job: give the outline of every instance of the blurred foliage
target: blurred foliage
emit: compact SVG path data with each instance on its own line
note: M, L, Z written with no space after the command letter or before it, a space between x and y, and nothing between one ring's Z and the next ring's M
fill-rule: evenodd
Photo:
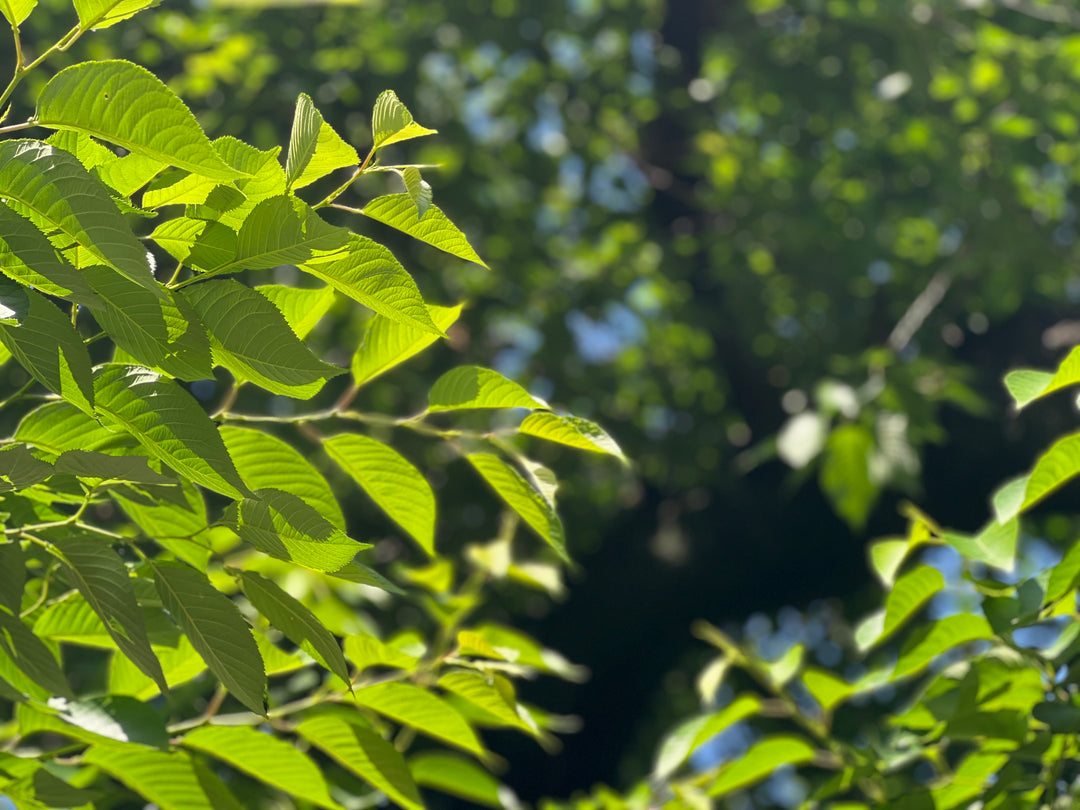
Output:
M1003 476L1019 444L1048 438L1059 416L980 428L982 418L956 422L954 410L1001 419L998 379L1013 364L1050 358L1076 340L1076 326L1063 319L1080 297L1076 265L1076 160L1080 142L1080 95L1075 90L1080 23L1070 4L1031 0L947 2L860 0L564 0L541 4L518 0L370 3L256 8L166 2L156 13L73 48L67 60L124 52L153 67L187 100L213 135L235 134L263 147L283 141L298 92L310 90L321 110L358 147L366 147L366 108L384 86L392 86L440 136L407 153L418 162L442 164L435 203L473 216L460 224L497 272L460 266L379 230L434 303L472 300L451 343L365 395L365 408L405 411L419 404L423 381L448 364L497 357L496 365L560 407L604 422L635 461L642 485L610 467L580 469L558 450L544 448L540 458L597 497L564 507L572 543L602 597L572 600L550 632L580 632L582 615L613 614L580 646L597 648L601 665L637 667L640 691L613 690L611 715L624 714L617 702L655 695L666 667L683 667L688 618L762 609L866 588L857 542L818 506L819 493L851 529L897 527L897 492L972 517L985 499L985 481ZM444 483L463 526L495 531L454 477ZM632 746L638 765L648 756L641 727L659 722L652 717L627 723L605 742ZM634 593L659 636L653 651L640 651L640 630L624 617ZM312 339L347 356L360 327L343 321ZM34 23L51 32L67 9L62 0L44 0ZM936 473L923 460L942 444L955 466ZM648 703L661 715L686 696L677 689ZM364 197L398 186L388 177L357 186ZM543 616L546 606L507 596L507 607ZM924 490L926 475L956 476L963 482Z

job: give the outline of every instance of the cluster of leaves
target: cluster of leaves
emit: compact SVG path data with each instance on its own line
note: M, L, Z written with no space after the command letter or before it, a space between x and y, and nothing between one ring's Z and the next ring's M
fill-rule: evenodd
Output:
M1027 473L1003 484L992 497L993 518L975 535L949 531L910 505L908 535L877 540L869 548L869 564L885 592L882 606L864 617L847 635L848 652L858 664L844 672L814 664L806 644L793 644L773 658L703 621L695 627L696 634L720 652L699 675L697 686L704 709L667 734L658 748L651 778L623 797L603 787L590 797L547 805L551 808L667 807L699 810L733 794L757 807L794 805L764 790L744 794L769 778L797 780L800 807L857 810L873 807L946 810L972 806L1007 809L1073 807L1080 796L1077 737L1080 727L1080 621L1076 621L1080 575L1080 541L1074 542L1059 559L1024 577L1016 571L1021 516L1080 474L1079 433L1056 441ZM1080 349L1074 349L1055 371L1019 370L1004 380L1018 409L1057 391L1080 384ZM944 546L962 562L958 576L946 576L925 552ZM743 744L733 756L709 753L715 738L738 728ZM933 597L952 591L953 608L928 615ZM866 713L870 698L884 705L878 712Z
M382 244L321 218L350 185L370 172L396 172L406 189L344 211L381 223L466 261L483 264L460 230L436 207L418 166L382 164L383 148L435 132L418 124L391 90L379 96L371 116L371 148L363 159L301 94L285 159L227 136L211 141L181 100L148 70L125 60L71 64L43 84L33 116L0 130L55 129L49 138L0 141L0 358L25 370L25 384L0 404L21 416L11 436L0 442L0 693L5 709L0 791L23 808L117 806L129 791L166 810L259 806L284 793L300 805L333 808L386 796L402 807L422 808L421 785L498 807L511 800L495 778L473 761L431 746L405 757L417 733L491 765L476 728L514 728L548 745L560 719L519 703L512 680L541 673L576 679L582 671L518 631L473 619L488 580L506 577L544 591L557 588L567 556L551 471L521 455L519 435L622 458L618 445L595 423L562 414L494 370L458 366L434 382L422 412L399 418L352 408L362 386L445 337L462 308L428 305L412 278ZM456 562L436 551L436 497L424 474L380 437L396 429L427 437L464 459L507 508L500 536ZM417 566L399 568L400 586L356 558L371 545L352 538L328 476L357 485L416 545ZM17 62L0 108L30 72L90 31L111 26L152 5L154 0L74 0L79 23L31 61L19 35L35 0L1 0L0 9L13 30ZM340 298L373 310L348 370L324 361L303 341ZM383 639L372 608L401 598L421 611L409 630ZM295 267L310 284L248 286L230 274ZM528 415L477 430L445 421L468 409ZM525 551L513 543L520 522L546 545ZM240 386L266 407L255 412L234 411ZM203 408L221 378L228 381L212 413ZM314 446L305 454L277 433L296 434ZM310 204L299 193L329 183L326 194ZM176 268L158 278L157 267L172 258Z

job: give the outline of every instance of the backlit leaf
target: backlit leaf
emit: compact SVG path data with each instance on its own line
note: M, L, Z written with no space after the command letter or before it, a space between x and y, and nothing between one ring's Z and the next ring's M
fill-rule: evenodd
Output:
M82 28L87 29L99 30L129 18L140 11L157 5L161 0L73 0Z
M1013 371L1006 375L1004 381L1019 410L1035 400L1064 388L1080 383L1080 347L1074 347L1053 373L1027 369Z
M320 390L327 380L345 372L340 368L321 361L296 337L277 308L257 292L233 279L212 280L186 289L181 293L194 308L209 334L216 362L230 370L238 380L249 380L271 392L300 399L308 399Z
M18 617L5 608L0 607L0 657L6 658L34 684L46 690L51 695L73 698L74 696L64 674L51 651ZM22 686L17 683L13 683L17 688Z
M289 187L296 189L301 188L342 167L357 165L360 161L355 149L344 141L324 120L308 95L302 93L298 99L294 116L286 166L286 174Z
M602 428L591 421L570 415L561 416L550 412L542 411L529 414L519 426L519 432L580 449L613 455L628 465L628 461L617 444Z
M989 639L993 637L991 628L984 617L971 614L963 613L946 617L915 631L902 648L892 678L896 679L920 672L938 655L956 646L976 640Z
M372 120L373 148L377 149L398 142L418 137L435 134L436 130L425 128L416 123L409 111L392 90L386 90L379 95L374 106Z
M0 0L0 11L12 26L18 26L25 20L37 5L37 0Z
M944 577L937 569L926 566L919 566L906 573L898 579L886 598L884 619L880 635L874 640L874 644L880 643L890 637L907 621L935 594L944 588Z
M360 385L373 379L425 349L438 339L438 335L426 329L420 329L382 315L377 315L368 322L363 339L352 360L351 369L355 383ZM446 307L428 305L431 320L440 332L445 332L459 318L462 306Z
M349 563L358 551L371 546L353 540L298 497L278 489L264 488L256 492L257 497L242 499L236 510L236 531L242 539L261 551L279 559L288 560L312 569L325 572L334 572Z
M743 756L721 768L717 776L707 787L708 796L719 797L756 783L768 776L778 767L785 764L795 766L809 762L814 756L814 747L801 738L789 735L779 735L764 739L754 744Z
M406 193L380 196L370 201L361 211L363 215L403 232L427 244L464 260L476 263L486 268L486 264L479 256L469 243L463 232L455 226L437 206L431 204L421 216L412 198Z
M652 773L653 779L664 780L671 776L689 757L697 748L718 733L736 723L756 715L762 705L760 699L752 695L741 695L725 708L698 716L684 722L666 735L659 748Z
M324 752L341 765L387 795L391 800L407 810L423 810L423 804L417 788L401 754L389 743L372 730L330 715L322 715L303 720L296 729L299 735Z
M223 267L215 268L215 272L268 269L284 264L301 264L311 258L315 251L335 251L345 246L349 235L344 229L329 225L314 211L301 200L283 195L269 198L258 203L244 221L239 230L236 257Z
M979 533L969 536L947 531L941 535L943 540L969 559L978 561L1010 573L1014 568L1019 530L1019 520L1014 518L1002 524L992 519Z
M149 453L189 480L231 498L242 498L247 489L234 467L216 427L193 397L172 381L138 366L106 365L96 373L97 410L104 422L117 426L136 438Z
M243 176L221 159L187 107L164 83L143 67L121 60L103 60L73 65L62 70L51 79L39 96L37 112L39 124L58 129L71 129L88 133L160 162L219 180L230 180ZM107 5L111 0L86 0L95 5Z
M249 627L234 603L211 585L205 575L181 563L158 562L153 564L154 578L163 604L211 670L226 688L246 706L259 715L265 712L266 677L262 660Z
M497 779L478 765L464 758L443 752L425 752L412 757L409 761L409 768L418 786L430 788L458 797L470 803L495 808L505 808L503 798L508 789L501 785Z
M284 791L302 800L333 810L341 807L329 795L327 783L315 763L289 743L249 727L235 726L204 726L188 733L182 740L183 747L203 752L215 757L260 781Z
M484 750L475 734L461 714L448 703L430 692L411 684L396 682L389 682L356 689L352 697L358 705L368 708L428 735L478 756L484 756Z
M381 315L409 327L431 332L437 337L442 335L431 320L431 315L413 279L397 261L388 249L372 240L353 234L344 249L325 256L319 256L301 266L302 270L328 283L340 292Z
M280 285L265 285L254 288L262 295L272 302L282 314L298 338L303 341L311 331L333 305L335 298L334 288L328 286L316 289L304 289Z
M93 388L90 358L85 346L69 320L56 306L40 295L5 279L0 279L0 340L18 362L36 379L48 388L84 411L89 411L93 402Z
M35 225L6 206L0 205L0 270L10 278L47 294L69 299L81 304L89 303L96 297L80 273L64 260L45 236Z
M338 529L345 530L345 519L338 503L324 477L293 447L280 439L258 430L223 425L219 431L242 479L252 489L273 488L284 491L302 499Z
M327 452L390 517L409 533L428 554L434 554L434 533L436 513L435 497L428 482L416 468L392 448L366 436L355 434L344 434L324 440L323 445Z
M554 509L540 493L532 486L512 467L496 456L489 454L471 454L466 457L498 495L542 538L554 548L563 559L568 559L562 525Z
M197 767L186 752L166 752L135 746L94 746L83 754L83 763L98 767L142 797L164 810L237 810L240 806L223 788L216 776Z
M453 369L440 377L433 385L429 393L429 412L465 409L514 408L547 409L548 405L544 401L530 395L523 387L492 370L476 366L462 366Z

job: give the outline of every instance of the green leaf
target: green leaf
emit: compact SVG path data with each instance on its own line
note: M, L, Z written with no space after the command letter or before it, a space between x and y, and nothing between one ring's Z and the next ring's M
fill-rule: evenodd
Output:
M153 643L153 648L160 662L168 685L172 688L188 682L208 669L206 664L185 635L177 634L170 645ZM159 689L154 683L135 668L126 657L114 655L110 667L108 687L112 694L130 695L141 700L149 700L159 693Z
M1022 512L1039 501L1080 473L1080 433L1076 433L1059 440L1045 453L1039 458L1034 468L1028 477L1023 500L1018 510ZM1003 523L1007 521L1006 517L998 514L998 520Z
M190 381L213 378L210 344L198 315L181 296L165 290L156 295L103 267L90 267L82 272L98 296L98 302L90 307L96 320L122 350L140 364L160 370L171 376Z
M761 707L760 699L752 695L741 695L723 709L698 716L684 722L666 735L659 748L651 777L661 781L666 780L682 766L696 749L715 735L734 724L757 714Z
M513 408L547 409L548 405L542 400L535 398L517 383L492 370L476 366L463 366L455 368L441 376L433 385L429 393L429 411L433 412L463 409Z
M349 239L345 250L317 257L301 266L303 271L328 283L340 292L383 316L407 326L443 336L431 320L431 315L414 280L397 261L388 249L372 240L353 234Z
M30 14L37 5L37 0L0 0L0 11L12 26L19 26Z
M629 463L617 444L601 427L590 421L570 415L561 416L550 412L543 411L529 414L518 427L520 433L537 437L587 451L610 454L618 458L625 464Z
M862 529L877 499L879 489L870 476L870 456L874 446L873 436L866 428L858 425L848 424L835 429L826 443L825 454L820 473L820 482L823 490L836 511L853 528Z
M74 694L52 652L15 614L0 606L0 657L5 657L37 686L47 691L49 695L74 698ZM21 688L21 684L13 683L17 688ZM10 680L5 672L4 678Z
M150 271L145 250L132 233L105 186L88 172L74 156L41 141L13 140L0 144L0 195L16 205L19 212L28 212L35 223L63 234L97 262L106 264L140 285L156 291L158 287Z
M161 0L73 0L80 22L80 28L98 30L108 27L131 17L140 11L157 5Z
M26 576L25 558L20 543L10 540L0 543L0 605L14 615L20 614Z
M356 689L352 698L358 705L368 708L428 735L480 757L484 757L484 748L462 715L448 703L430 692L411 684L396 682L388 682Z
M345 530L345 517L327 481L297 450L287 443L263 431L223 425L219 432L244 482L253 490L272 488L287 492L303 500L338 529Z
M936 656L956 646L976 640L993 638L992 629L983 617L972 614L956 614L937 621L918 630L910 637L901 650L897 663L892 675L893 680L917 673L929 665Z
M1075 587L1080 577L1080 543L1074 542L1061 561L1051 569L1049 580L1046 589L1045 600L1047 604L1055 602Z
M49 402L29 412L16 427L15 438L56 456L70 449L102 450L108 448L136 448L137 443L127 435L104 427L93 418L66 402Z
M392 90L386 90L379 95L374 106L372 120L373 150L401 141L433 134L438 131L423 127L416 123L409 111Z
M157 161L208 177L226 181L244 176L221 159L187 107L170 89L147 69L123 60L103 60L77 64L63 69L50 80L38 97L37 116L39 124L52 128L82 131ZM97 0L97 4L103 5L113 0Z
M838 705L850 696L855 693L856 688L845 681L826 671L817 669L807 669L801 676L802 683L811 696L818 702L824 712L830 712Z
M164 810L232 810L239 807L227 793L216 777L197 766L185 752L165 752L134 746L112 746L93 746L83 754L83 763L98 767L142 797Z
M256 573L248 571L235 572L240 579L244 593L255 608L275 627L294 643L301 647L330 671L348 684L350 679L346 660L336 639L307 607L269 580Z
M421 216L415 203L408 193L381 196L372 200L360 211L363 215L403 232L416 239L464 260L488 267L469 243L463 232L453 224L439 208L432 203Z
M167 688L160 664L152 651L145 623L126 567L112 549L97 538L71 536L53 541L53 546L67 567L69 578L100 618L119 649L165 692Z
M978 534L971 536L948 532L942 533L942 539L968 559L979 561L1003 571L1011 573L1014 568L1019 530L1019 521L1015 517L1002 524L992 519Z
M215 425L208 417L193 397L172 381L137 366L105 365L96 374L95 384L98 412L105 423L115 425L133 436L152 455L189 480L231 498L242 499L247 489L233 465Z
M118 481L145 484L173 484L178 483L174 479L159 473L150 468L145 457L139 456L114 456L92 451L76 450L67 450L55 461L55 472L68 474L90 481L94 487L105 481Z
M279 160L280 147L262 151L234 138L224 137L214 141L214 148L230 166L251 176L235 181L234 185L243 195L246 200L233 206L232 194L222 202L209 197L205 206L194 206L190 212L192 216L209 218L218 220L230 229L239 230L260 202L287 193L286 176ZM308 210L296 199L296 209L303 211Z
M467 459L502 499L542 538L553 547L564 560L569 560L565 545L563 528L556 512L546 499L513 468L501 459L491 454L469 454Z
M418 218L422 219L432 204L432 191L430 185L424 181L418 168L414 166L405 166L400 171L400 175L406 188L406 192L416 208Z
M724 796L736 790L755 784L771 774L778 767L785 764L796 766L810 762L814 756L814 748L802 738L790 735L778 735L758 741L740 758L722 767L717 776L707 787L708 795L714 797Z
M238 233L236 256L223 267L213 268L213 272L271 269L283 264L302 264L312 257L315 251L335 251L345 246L349 238L348 231L328 224L302 200L285 195L268 198L258 203L244 221Z
M323 445L328 453L385 512L407 532L430 555L434 555L434 537L436 506L434 494L425 478L415 467L390 447L368 437L356 434L344 434L323 440Z
M35 457L25 445L10 445L0 449L0 492L14 491L26 489L46 480L55 472L53 466Z
M303 720L296 729L298 734L328 755L346 769L360 777L406 810L425 810L419 792L401 755L392 745L370 729L351 724L336 716L322 715Z
M374 637L363 633L355 633L346 638L344 647L346 657L355 665L359 671L376 666L386 666L411 671L417 664L419 659L385 643Z
M96 172L97 176L108 186L122 196L113 198L122 212L135 214L148 218L155 216L154 212L132 206L127 200L130 196L149 183L167 167L164 163L137 152L133 152L99 167Z
M31 222L6 206L0 205L0 271L15 281L37 289L47 294L71 300L85 305L97 298L83 277L61 257L43 233Z
M944 578L939 570L926 566L919 566L901 576L887 596L880 633L868 643L859 642L860 650L865 650L888 639L906 622L935 594L944 588Z
M1013 371L1006 375L1004 382L1019 410L1035 400L1064 388L1080 383L1080 347L1074 347L1054 373L1025 369Z
M349 563L357 552L371 547L353 540L298 497L278 489L264 488L256 492L256 498L244 498L236 509L236 531L242 539L261 551L279 559L288 560L317 571L328 572L336 571Z
M320 361L296 336L279 310L268 300L257 292L234 280L224 278L187 288L182 294L195 310L209 333L215 361L231 371L238 381L249 380L271 392L300 399L308 399L320 390L327 380L345 372L342 368Z
M85 412L91 409L94 395L90 357L82 340L71 324L70 319L44 297L11 281L0 278L0 340L13 356L35 379Z
M233 726L204 726L188 733L181 742L184 747L200 751L215 757L262 782L268 784L302 800L333 810L341 807L330 797L327 784L315 763L289 743L249 727Z
M208 221L184 217L179 217L162 223L151 233L150 238L180 263L205 272L226 266L235 259L237 248L237 232L219 221Z
M359 158L354 148L348 144L326 123L308 95L302 93L298 99L294 116L286 166L286 175L289 188L296 189L304 187L337 169L359 164Z
M189 540L207 528L208 523L205 503L200 490L188 481L182 481L180 491L181 495L176 501L170 500L153 501L136 491L126 490L112 490L111 496L130 519L147 535L185 561L197 568L205 568L210 551L201 544Z
M251 710L261 715L265 713L265 697L267 682L262 660L249 627L234 603L211 585L205 575L181 563L157 562L152 565L157 589L163 604L211 670L226 688Z
M415 328L381 315L377 315L369 321L364 333L364 337L352 360L351 369L356 384L360 385L373 379L425 349L438 339L432 332ZM439 331L444 332L459 318L462 309L461 305L453 307L428 306L430 317Z
M497 779L475 763L453 754L438 752L424 752L409 759L409 768L416 783L422 787L428 787L458 797L469 803L494 808L502 808L513 804L504 804L503 797L508 788L499 784Z
M17 717L24 737L37 731L54 732L91 744L112 741L137 744L163 749L169 746L169 737L162 716L150 706L128 696L113 695L102 698L92 698L73 701L50 701L49 708L32 704L20 705Z
M336 296L333 287L329 286L316 289L303 289L280 285L265 285L254 288L277 307L298 338L303 341L311 331L333 305Z
M508 679L500 675L461 670L453 670L439 677L438 686L469 704L471 712L474 716L474 722L500 727L513 727L532 735L539 734L539 728L525 710L519 710L513 686Z

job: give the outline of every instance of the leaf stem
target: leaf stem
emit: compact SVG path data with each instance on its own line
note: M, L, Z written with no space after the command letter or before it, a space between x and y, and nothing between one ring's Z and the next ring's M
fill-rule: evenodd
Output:
M35 385L36 381L32 378L22 386L6 398L0 401L0 410L24 396Z
M352 185L352 183L364 173L375 154L376 150L373 146L363 161L353 174L341 185L320 202L313 206L314 211L329 206L343 193Z

